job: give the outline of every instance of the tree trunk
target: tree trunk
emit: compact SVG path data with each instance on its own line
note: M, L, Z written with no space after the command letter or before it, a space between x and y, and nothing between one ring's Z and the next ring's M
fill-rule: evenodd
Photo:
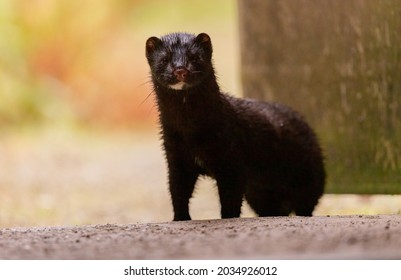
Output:
M239 12L243 91L245 96L288 104L302 113L317 133L321 141L326 157L326 164L329 177L327 191L334 193L401 193L401 0L350 0L346 1L328 0L239 0Z

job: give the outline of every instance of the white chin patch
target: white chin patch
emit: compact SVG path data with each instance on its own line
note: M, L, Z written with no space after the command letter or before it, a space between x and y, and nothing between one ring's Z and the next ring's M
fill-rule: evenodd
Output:
M179 82L173 85L169 85L170 88L176 90L182 90L184 86L186 83L181 81L182 82Z

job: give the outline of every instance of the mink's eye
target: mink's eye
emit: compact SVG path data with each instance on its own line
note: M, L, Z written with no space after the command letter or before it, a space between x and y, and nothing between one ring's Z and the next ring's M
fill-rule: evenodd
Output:
M162 64L166 64L169 63L171 57L169 53L165 53L161 58L160 61Z
M161 59L161 63L166 64L169 62L169 58L166 56Z
M188 58L189 62L194 63L199 61L199 56L196 54L188 54Z

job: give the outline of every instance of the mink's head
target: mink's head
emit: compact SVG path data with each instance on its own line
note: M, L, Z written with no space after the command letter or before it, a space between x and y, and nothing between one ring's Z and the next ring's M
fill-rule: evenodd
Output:
M171 33L160 38L154 37L149 38L146 43L146 55L151 71L153 82L158 84L164 87L176 90L183 90L200 85L208 75L213 74L213 68L211 59L212 55L212 47L210 38L207 34L203 33L196 36L192 34L184 33Z

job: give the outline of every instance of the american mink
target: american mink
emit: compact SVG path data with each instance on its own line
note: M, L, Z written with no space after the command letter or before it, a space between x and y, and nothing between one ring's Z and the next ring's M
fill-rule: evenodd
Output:
M284 105L234 97L220 92L212 61L212 46L210 37L204 33L196 35L185 33L172 33L159 38L151 36L146 43L146 55L151 71L151 76L156 96L168 169L169 186L174 212L174 220L190 220L189 202L199 175L208 175L216 180L220 201L222 218L239 217L244 197L259 216L289 215L293 211L296 215L311 216L315 206L323 192L325 181L325 173L321 149L313 131L297 112Z

